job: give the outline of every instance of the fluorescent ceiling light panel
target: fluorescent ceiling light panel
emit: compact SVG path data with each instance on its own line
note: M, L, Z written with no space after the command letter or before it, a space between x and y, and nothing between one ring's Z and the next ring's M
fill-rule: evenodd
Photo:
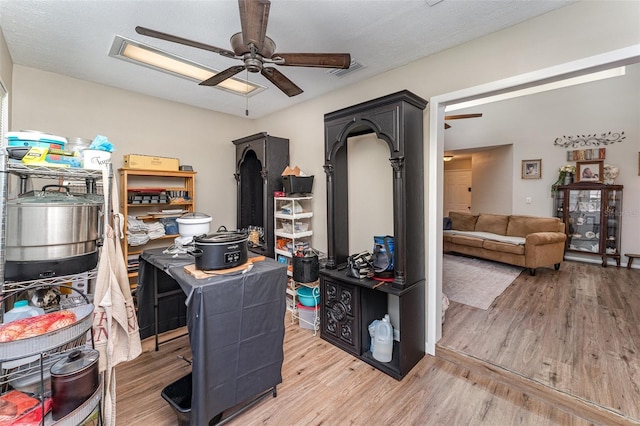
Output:
M110 56L167 73L194 81L199 83L215 75L218 71L189 60L135 41L118 36L115 36L109 55ZM234 78L230 78L213 87L221 89L243 96L251 96L267 88L265 87L242 79Z
M447 112L463 109L514 98L558 89L605 79L625 75L626 70L625 66L602 71L540 85L524 89L509 92L501 94L459 103L446 106L444 111Z

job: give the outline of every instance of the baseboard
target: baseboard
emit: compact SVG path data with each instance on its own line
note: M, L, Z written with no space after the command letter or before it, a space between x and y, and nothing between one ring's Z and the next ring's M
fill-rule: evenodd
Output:
M554 407L590 422L597 424L638 425L639 421L625 416L587 400L550 387L520 374L470 355L461 353L445 347L436 346L436 356L450 362L488 377L493 380L504 384L536 398Z

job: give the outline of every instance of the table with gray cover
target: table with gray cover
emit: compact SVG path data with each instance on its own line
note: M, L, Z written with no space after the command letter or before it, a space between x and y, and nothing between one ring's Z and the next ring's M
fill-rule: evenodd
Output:
M243 273L233 273L197 279L184 270L184 265L169 266L167 272L179 285L186 295L187 323L192 354L193 391L190 425L205 425L218 414L271 389L282 382L281 371L283 360L284 319L286 307L286 266L266 257L264 261L255 262L250 270Z

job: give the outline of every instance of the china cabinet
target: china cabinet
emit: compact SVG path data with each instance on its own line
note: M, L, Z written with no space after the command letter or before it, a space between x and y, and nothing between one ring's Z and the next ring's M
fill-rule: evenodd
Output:
M602 258L602 266L607 267L608 258L614 259L617 266L620 266L620 250L623 185L608 185L597 183L575 183L559 186L555 195L555 213L565 224L565 231L567 235L566 252L598 256Z

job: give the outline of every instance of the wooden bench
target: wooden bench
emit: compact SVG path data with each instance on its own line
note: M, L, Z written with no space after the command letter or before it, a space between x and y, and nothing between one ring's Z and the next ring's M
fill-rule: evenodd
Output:
M631 269L631 266L634 258L640 258L640 254L626 254L624 255L628 258L627 267L629 269Z

